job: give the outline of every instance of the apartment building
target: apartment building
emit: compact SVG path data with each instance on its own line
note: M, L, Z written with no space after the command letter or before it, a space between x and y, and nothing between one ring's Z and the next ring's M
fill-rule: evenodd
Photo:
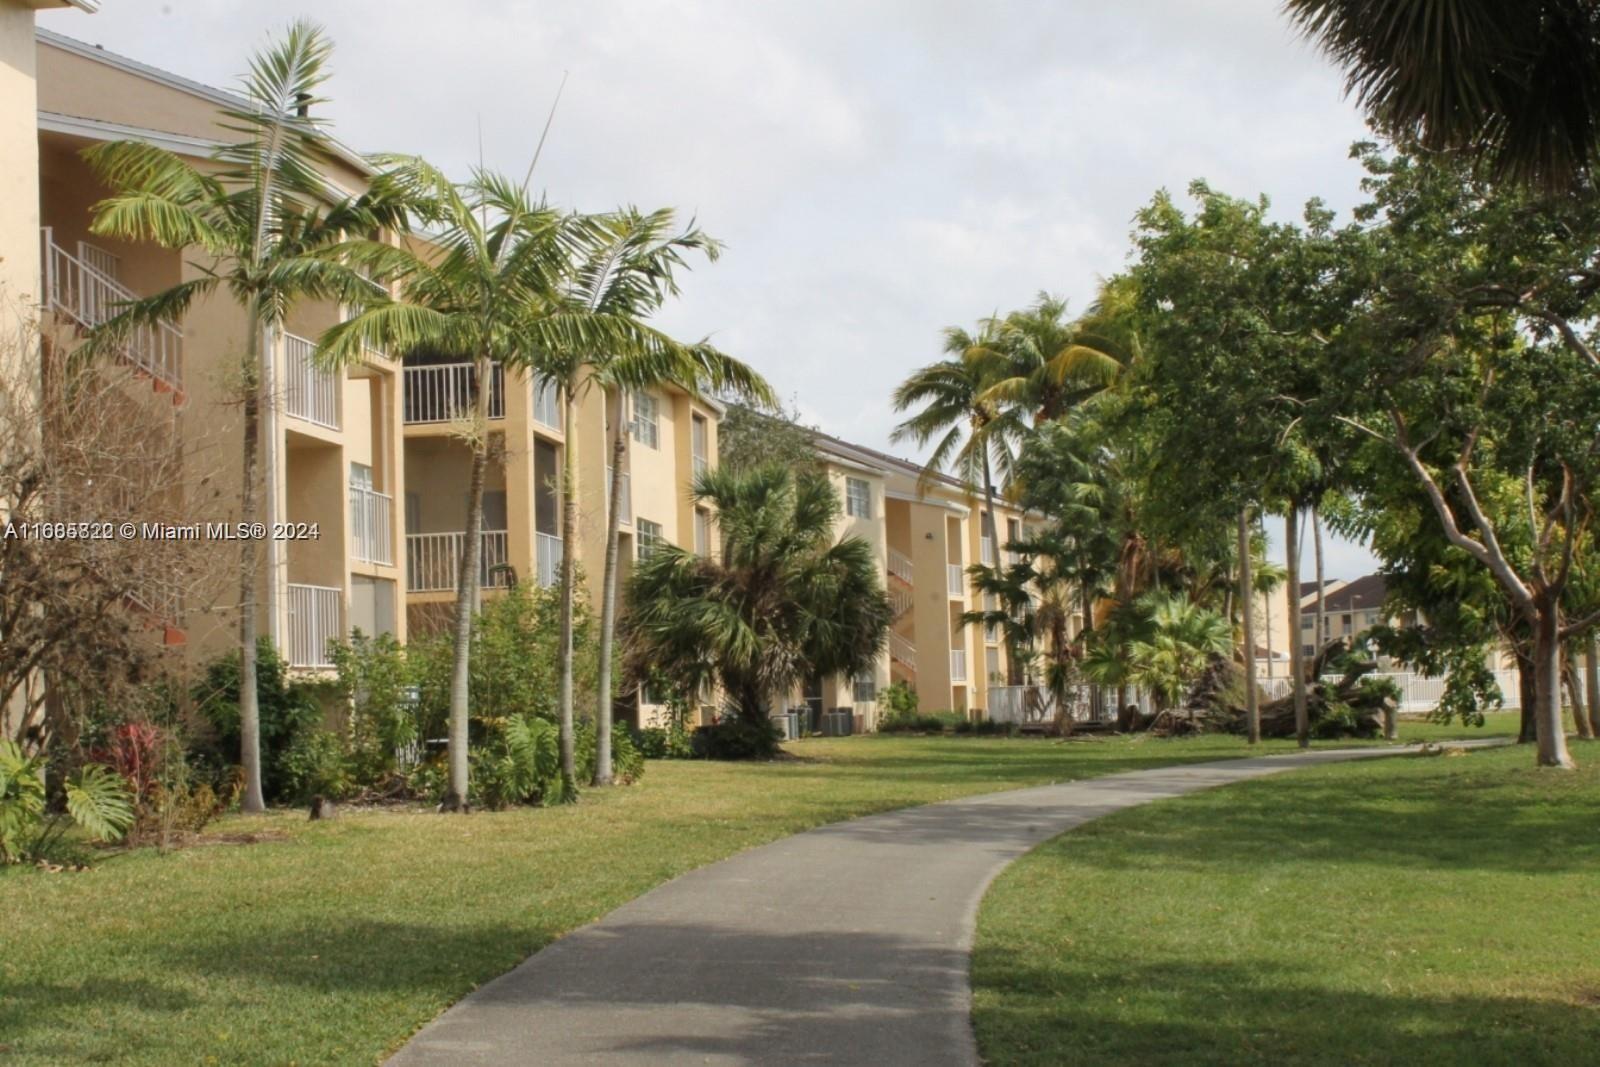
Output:
M843 505L839 534L864 537L877 552L895 615L887 649L873 669L856 678L820 678L809 681L801 697L814 709L851 708L857 729L873 729L879 713L878 696L889 683L902 680L916 692L923 711L956 710L979 718L989 703L991 689L1004 686L1010 674L1006 651L997 628L961 623L964 612L993 609L973 587L966 569L976 562L992 565L1005 554L1004 545L1024 537L1029 516L1003 501L997 503L995 517L1000 544L993 544L986 531L984 501L954 479L940 475L927 478L921 465L824 435L814 440L828 477L837 486Z

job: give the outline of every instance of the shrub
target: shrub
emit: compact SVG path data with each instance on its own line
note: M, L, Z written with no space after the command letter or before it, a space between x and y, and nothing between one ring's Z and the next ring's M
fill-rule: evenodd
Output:
M960 717L948 713L923 715L911 714L891 715L879 723L879 732L896 733L943 733L947 725L956 726L963 721Z
M338 674L338 690L348 703L349 714L348 735L349 774L358 788L386 788L398 774L401 753L414 754L422 734L416 703L411 697L409 667L404 649L390 633L369 637L358 631L332 648L332 659Z
M127 783L136 816L127 836L131 842L152 842L165 847L177 832L197 832L234 802L242 788L242 775L235 769L220 773L195 766L179 737L178 729L144 721L120 723L107 732L107 746L92 751L92 758L111 767Z
M486 808L501 809L515 803L555 800L561 789L558 730L550 721L533 715L518 715L484 724L487 736L471 753L470 791L476 802ZM445 779L439 782L441 794Z
M620 784L627 784L642 777L644 757L627 726L621 723L614 723L612 733L613 780ZM584 719L575 724L575 762L579 783L591 781L596 765L596 727L593 720Z
M283 798L286 784L282 760L301 733L319 725L323 715L312 694L312 687L289 681L285 661L278 655L269 638L262 637L257 646L257 692L259 709L263 788L269 798ZM217 755L229 764L237 764L240 752L239 702L239 657L236 649L208 663L194 693L195 702L216 733Z
M881 700L889 717L904 716L914 717L918 711L919 701L917 693L904 680L896 680L882 694Z
M994 736L1016 737L1020 732L1018 724L1010 722L999 722L987 719L975 721L964 718L954 724L954 732L959 735Z
M344 738L331 731L319 728L301 732L294 740L281 762L285 798L301 803L306 803L317 797L340 801L353 793L356 785L352 772L352 761Z
M714 724L700 727L692 733L691 744L694 755L699 758L724 760L769 759L777 752L780 734L777 727L769 720L759 723L752 722L740 716L735 715L723 718Z
M81 827L90 838L100 841L119 840L135 822L131 791L117 772L101 764L86 764L63 783L60 800L66 814L48 815L44 757L26 756L14 741L0 738L0 863L16 863L48 855L60 842L69 819Z
M643 758L654 759L685 759L694 756L689 732L680 725L675 724L666 728L651 727L640 730L634 740Z

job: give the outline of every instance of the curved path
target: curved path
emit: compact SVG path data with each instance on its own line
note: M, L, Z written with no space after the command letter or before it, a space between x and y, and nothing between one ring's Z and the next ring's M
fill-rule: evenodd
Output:
M525 1064L538 1065L786 1064L971 1065L978 1062L970 1024L969 957L978 905L989 882L1011 861L1048 838L1097 817L1138 804L1319 763L1391 754L1396 748L1321 751L1161 768L966 798L833 824L783 839L686 874L551 944L508 973L476 990L417 1034L390 1062L395 1065Z

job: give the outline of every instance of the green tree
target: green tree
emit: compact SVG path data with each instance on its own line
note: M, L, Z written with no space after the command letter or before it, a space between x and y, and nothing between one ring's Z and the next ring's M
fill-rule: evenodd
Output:
M718 684L738 717L761 736L769 737L771 704L809 676L856 674L878 661L893 615L871 544L857 537L833 538L841 502L824 474L773 467L737 472L722 470L705 473L695 483L696 498L715 506L722 548L709 558L666 544L639 563L630 586L630 609L625 626L635 674L649 667L663 671L689 692Z
M88 345L91 352L114 351L137 325L178 322L195 302L222 288L246 310L246 341L241 368L243 422L240 520L256 522L262 413L274 390L271 340L296 298L346 298L363 284L353 271L323 253L347 231L365 232L404 221L394 203L377 194L354 199L340 196L318 171L318 161L330 150L323 129L302 115L323 102L316 94L326 78L331 45L316 27L301 20L255 58L241 88L248 104L222 109L222 125L229 135L214 154L216 168L197 166L174 153L143 141L110 142L85 152L93 171L113 192L96 206L91 231L127 240L150 240L172 249L193 250L205 257L196 277L128 305L98 329ZM258 700L254 684L257 628L258 543L241 540L239 620L241 759L245 774L244 811L263 811Z
M603 389L609 454L606 464L613 474L608 490L607 525L601 597L596 759L593 784L602 787L612 782L612 711L611 666L617 610L617 579L623 483L628 474L633 427L626 417L625 397L671 384L693 395L717 393L764 405L776 402L770 387L756 371L704 341L691 345L678 344L658 335L654 344L623 350L585 353L582 348L563 354L573 367L586 366L589 372L582 385ZM581 298L590 312L639 324L678 291L675 271L686 266L686 253L697 252L714 261L720 244L693 225L675 233L675 213L665 209L646 214L631 208L591 220L601 240L581 276Z
M1462 150L1488 163L1494 174L1561 189L1589 178L1600 150L1600 9L1587 0L1323 0L1286 0L1284 7L1295 24L1348 73L1347 88L1386 134L1429 150Z
M1029 420L1036 424L1057 419L1113 383L1130 357L1119 351L1122 346L1095 332L1086 322L1069 320L1066 300L1041 291L1033 304L986 325L1001 360L983 397L999 407L1015 409L1018 421Z
M1181 595L1154 593L1141 600L1139 607L1143 617L1140 636L1132 643L1129 679L1148 690L1155 698L1160 709L1174 707L1207 667L1212 657L1227 653L1232 648L1232 632L1227 620L1215 612L1201 607Z

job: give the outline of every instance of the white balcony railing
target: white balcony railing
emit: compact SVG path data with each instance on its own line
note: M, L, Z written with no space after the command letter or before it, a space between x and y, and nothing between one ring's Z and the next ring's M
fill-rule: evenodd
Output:
M536 559L539 585L543 587L553 587L559 583L563 552L563 543L560 537L543 533L536 533Z
M916 652L914 644L908 639L898 633L891 632L889 636L889 650L892 659L901 663L911 671L916 671Z
M77 241L77 257L105 277L120 284L121 280L120 258L108 250L84 241Z
M622 476L621 497L619 510L620 524L631 524L633 518L631 502L631 474L625 472ZM606 499L608 508L614 479L614 468L608 466L606 473Z
M911 611L914 606L914 597L909 591L896 587L892 587L887 591L892 607L894 619L899 619Z
M963 566L958 563L947 563L947 582L948 592L951 597L959 597L963 595Z
M288 649L290 665L294 667L330 667L332 662L328 646L342 637L342 607L343 591L337 588L291 583L288 587Z
M914 571L911 559L905 554L891 547L887 551L887 567L888 573L909 585L913 584L913 577Z
M392 521L393 501L390 495L353 485L349 488L352 538L352 557L357 560L385 565L392 564L393 525Z
M557 383L552 379L536 377L533 386L533 417L536 422L555 430L561 430L563 423Z
M455 591L466 534L462 532L407 534L407 589L411 592ZM483 531L479 575L480 588L502 588L508 584L509 575L502 565L508 561L507 531Z
M982 564L986 566L994 566L995 562L995 549L994 540L986 536L980 537L980 556Z
M85 329L97 328L119 312L123 304L138 297L116 280L117 260L112 254L80 241L77 257L55 243L51 227L42 229L44 305ZM182 332L175 326L165 323L154 326L139 326L128 331L117 349L121 358L151 378L175 390L182 390Z
M404 420L406 424L445 423L472 414L477 392L477 374L475 365L469 362L437 365L404 367ZM489 401L489 419L505 418L504 394L504 368L495 364L491 375L492 389Z
M950 670L952 683L964 682L967 680L967 655L964 649L951 649L950 654Z
M317 368L312 358L316 345L311 341L292 334L284 334L284 378L285 410L289 415L323 427L336 430L340 428L339 405L340 375Z

